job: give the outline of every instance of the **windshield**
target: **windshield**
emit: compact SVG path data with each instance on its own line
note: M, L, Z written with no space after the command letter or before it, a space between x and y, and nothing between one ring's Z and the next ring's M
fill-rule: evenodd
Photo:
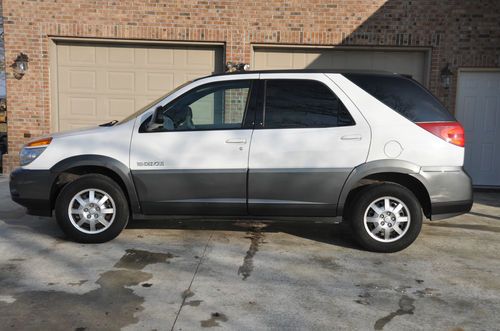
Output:
M152 107L156 104L163 100L165 98L172 94L194 81L191 80L184 83L180 85L174 89L156 99L138 110L125 118L117 123L117 124L121 124L129 121L136 118L139 115Z

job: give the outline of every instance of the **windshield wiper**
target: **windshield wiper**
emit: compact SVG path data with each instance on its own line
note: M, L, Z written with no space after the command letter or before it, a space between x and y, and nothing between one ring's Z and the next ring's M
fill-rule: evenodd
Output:
M112 121L102 124L98 125L101 127L107 127L114 126L117 122L118 124L118 120L112 120Z

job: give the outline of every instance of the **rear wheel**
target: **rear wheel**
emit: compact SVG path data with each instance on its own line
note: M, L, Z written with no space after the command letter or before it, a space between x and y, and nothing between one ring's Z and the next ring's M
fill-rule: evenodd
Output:
M409 246L417 237L421 229L423 216L420 204L418 200L413 193L401 185L385 183L387 184L372 185L368 186L357 193L351 206L349 216L356 240L365 248L372 251L383 252L394 252L399 251Z
M112 180L105 176L97 174L83 175L65 186L61 191L56 201L55 211L58 224L68 237L78 242L87 243L100 243L108 241L119 235L128 222L129 214L127 201L120 187Z

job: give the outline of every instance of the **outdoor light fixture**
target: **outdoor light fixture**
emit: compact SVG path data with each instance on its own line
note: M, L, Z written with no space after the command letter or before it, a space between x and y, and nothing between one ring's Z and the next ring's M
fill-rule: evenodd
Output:
M16 79L21 79L27 71L29 59L27 55L23 53L20 53L16 58L14 62L11 66L13 69L13 74Z
M227 62L226 67L226 72L236 72L247 71L250 69L250 65L249 64L241 63Z
M441 83L444 88L447 89L449 88L451 84L451 80L453 75L452 71L450 69L450 65L448 62L445 67L441 70L440 75L441 79Z

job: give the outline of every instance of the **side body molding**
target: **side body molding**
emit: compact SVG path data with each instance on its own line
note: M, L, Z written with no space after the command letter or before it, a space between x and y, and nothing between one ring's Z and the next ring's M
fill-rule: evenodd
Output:
M84 166L93 166L106 168L112 171L120 177L125 186L127 194L129 198L131 210L132 213L141 213L141 210L139 201L135 187L129 168L124 164L116 159L101 155L79 155L62 160L53 166L50 170L55 179L60 173L72 168Z
M348 195L351 190L356 187L356 184L362 179L370 175L381 173L389 173L387 172L406 174L414 176L420 172L421 168L413 163L407 161L390 159L388 160L377 160L368 162L360 165L354 168L349 175L342 189L337 206L337 215L342 215L344 206ZM427 189L427 185L418 178Z

